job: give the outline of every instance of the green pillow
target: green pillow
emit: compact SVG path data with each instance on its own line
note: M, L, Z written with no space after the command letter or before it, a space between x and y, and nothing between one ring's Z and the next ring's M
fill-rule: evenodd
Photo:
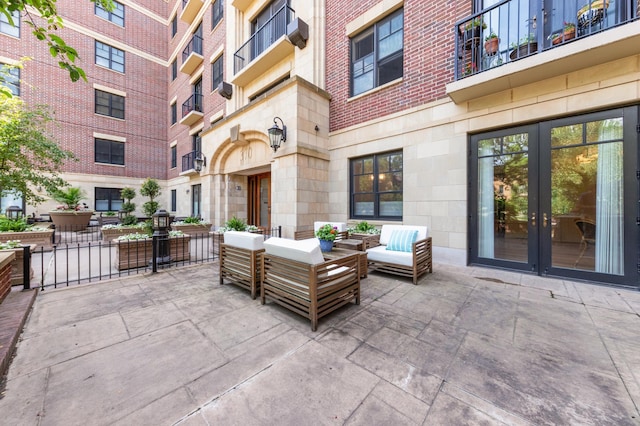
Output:
M417 240L418 230L393 230L390 237L389 241L386 247L386 250L408 252L412 252L412 244Z

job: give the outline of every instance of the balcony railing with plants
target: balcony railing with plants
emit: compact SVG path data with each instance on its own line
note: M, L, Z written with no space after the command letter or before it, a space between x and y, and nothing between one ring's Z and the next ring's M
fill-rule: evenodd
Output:
M192 38L188 44L184 47L182 54L182 60L184 63L193 52L197 54L202 55L203 49L203 39L198 34L194 34Z
M183 118L189 114L194 111L202 113L203 111L202 105L203 103L203 95L199 94L192 94L182 105L182 116Z
M201 152L195 150L183 155L182 160L182 172L188 171L191 170L195 170L195 160Z
M253 35L234 53L234 74L240 71L282 36L286 34L287 24L292 21L295 15L295 11L287 5L285 5L275 13L272 17L253 33Z
M515 61L536 53L559 46L632 21L637 19L639 7L635 0L612 1L608 0L562 0L553 2L553 9L549 10L545 9L545 2L550 5L551 1L505 0L457 22L454 28L456 36L456 53L455 72L456 80L485 71L512 61Z

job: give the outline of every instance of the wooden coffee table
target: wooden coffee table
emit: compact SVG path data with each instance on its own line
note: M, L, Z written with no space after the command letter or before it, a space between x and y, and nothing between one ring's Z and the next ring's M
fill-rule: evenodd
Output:
M340 247L334 247L331 252L323 252L323 257L327 260L356 253L358 252L359 256L360 278L367 278L368 274L368 268L367 253L364 251L356 250L348 248Z

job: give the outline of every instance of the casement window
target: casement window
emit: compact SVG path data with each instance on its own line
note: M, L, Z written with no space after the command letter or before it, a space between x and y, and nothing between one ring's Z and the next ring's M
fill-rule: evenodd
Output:
M95 113L120 119L124 119L125 115L125 97L96 89L95 90Z
M351 43L351 96L357 95L387 83L403 76L403 9L400 9L352 38Z
M20 36L20 12L18 11L11 12L11 17L13 22L10 22L8 18L2 13L0 13L0 33L8 35L19 38Z
M107 188L95 187L95 211L112 211L116 212L122 209L123 199L121 199L121 188Z
M223 17L224 0L214 0L212 4L212 27L211 27L213 30L222 19Z
M403 208L403 151L395 151L351 159L350 164L350 195L351 199L350 212L351 218L368 219L402 220Z
M100 163L118 165L124 165L124 143L122 142L96 138L95 141L95 162Z
M105 10L102 6L97 3L95 5L95 15L110 21L119 26L124 27L124 22L125 16L124 5L113 0L114 8L112 11Z
M95 42L95 64L120 72L124 73L125 69L125 52L112 46L96 41Z
M216 89L223 80L223 56L222 55L212 63L212 91Z

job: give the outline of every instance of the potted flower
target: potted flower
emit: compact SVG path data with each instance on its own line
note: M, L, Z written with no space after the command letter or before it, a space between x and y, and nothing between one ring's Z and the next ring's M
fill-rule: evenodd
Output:
M498 52L500 39L498 37L492 30L489 35L485 37L485 41L484 48L488 55L492 56L496 54Z
M466 50L471 50L472 46L479 44L481 30L488 28L481 17L477 17L472 20L466 23L464 27L464 31L463 35L464 45Z
M59 189L51 194L52 198L60 204L55 210L49 212L51 218L57 229L65 231L80 231L86 229L94 212L87 209L86 204L80 202L86 197L81 188L77 187L70 187L63 189Z
M174 230L179 230L185 233L192 235L206 235L210 231L211 227L211 223L204 220L198 217L191 216L180 221L176 221L171 223L171 228Z
M563 34L561 33L554 33L550 35L549 34L548 38L552 43L552 45L556 45L561 43L563 40Z
M139 222L131 225L123 223L117 224L106 224L101 227L102 239L105 243L109 242L121 236L139 232L145 232L148 228L148 224L145 222Z
M571 40L571 39L575 38L576 32L576 28L574 23L568 22L564 22L563 35L563 41Z
M334 227L330 224L325 224L316 231L315 235L320 241L320 245L321 251L325 252L329 252L332 250L334 241L338 233L337 227Z
M463 76L468 76L473 74L477 72L477 67L475 63L476 62L471 62L467 63L463 72Z
M511 60L519 59L527 56L531 54L537 53L538 47L535 34L532 33L527 36L521 39L518 44L512 43L511 46L512 50L509 55Z
M377 227L365 221L362 221L357 223L354 227L348 228L349 236L350 240L351 239L363 240L363 246L365 250L370 247L377 245L377 241L379 241L380 231Z

